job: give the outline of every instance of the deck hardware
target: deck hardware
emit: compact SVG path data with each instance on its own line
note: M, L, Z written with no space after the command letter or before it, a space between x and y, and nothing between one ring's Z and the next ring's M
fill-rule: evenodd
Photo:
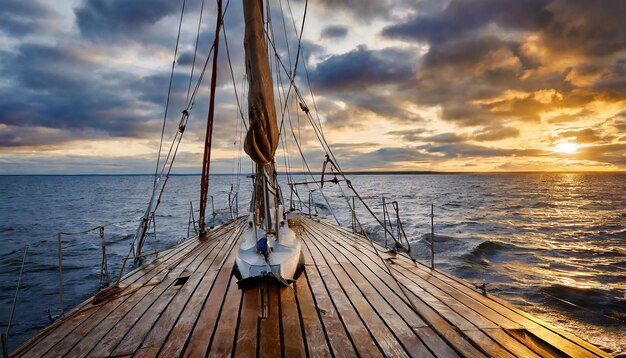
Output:
M106 249L105 231L104 226L101 225L78 232L57 232L58 250L59 274L59 292L60 316L62 316L64 312L63 297L63 292L62 247L62 235L79 235L89 233L98 229L102 252L102 258L100 267L99 282L99 289L102 289L110 285L110 277L108 269L108 263Z
M190 231L191 225L193 225L194 233L197 235L199 231L196 225L196 222L194 212L193 203L194 202L190 201L190 209L188 223L187 237L190 237Z
M487 291L487 284L488 283L484 282L481 284L473 283L474 287L479 290L480 290L483 295L486 295Z
M174 286L181 286L185 284L188 280L190 276L180 276L182 277L178 277L175 281Z
M434 243L435 239L434 228L434 204L431 203L431 233L430 237L431 255L431 269L434 269L434 258L435 250Z

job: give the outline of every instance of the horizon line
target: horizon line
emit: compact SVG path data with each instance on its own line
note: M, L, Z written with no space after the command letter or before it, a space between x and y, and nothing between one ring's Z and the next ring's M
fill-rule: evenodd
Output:
M546 171L532 170L510 171L421 171L344 171L343 173L347 175L430 175L434 174L438 175L461 174L626 174L626 170L607 171L605 170L564 170ZM9 173L5 174L0 174L0 176L154 176L154 173L78 173L74 174L70 173ZM209 175L224 176L247 176L253 173L241 173L237 174L229 173L212 173ZM277 172L278 175L308 175L310 172L286 172ZM201 173L172 173L168 176L201 176ZM311 172L312 175L321 175L323 172ZM326 175L331 175L334 173L326 173Z

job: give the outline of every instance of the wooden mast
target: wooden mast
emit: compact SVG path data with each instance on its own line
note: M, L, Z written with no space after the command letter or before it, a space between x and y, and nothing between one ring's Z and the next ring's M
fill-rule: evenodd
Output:
M200 213L199 220L200 235L206 234L206 222L205 217L208 192L211 152L213 124L214 120L215 94L217 74L217 65L220 29L222 24L222 4L221 0L217 0L217 18L214 43L211 84L211 88L206 132L201 181Z
M276 179L274 164L274 157L278 142L278 130L273 90L273 85L263 26L263 0L243 0L243 5L245 25L245 35L244 39L246 72L249 86L248 98L249 120L250 125L245 139L244 150L256 164L256 171L252 206L255 224L271 230L272 226L270 214L272 207L277 207L277 200Z

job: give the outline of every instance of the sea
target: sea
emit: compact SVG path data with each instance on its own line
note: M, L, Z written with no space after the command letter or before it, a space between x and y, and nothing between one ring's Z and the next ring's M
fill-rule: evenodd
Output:
M626 352L626 174L594 173L516 173L512 174L436 174L350 175L349 179L359 196L375 214L382 218L384 196L389 209L392 231L396 233L399 218L414 257L430 265L431 208L433 213L435 267L479 285L485 284L487 291L614 354ZM0 332L9 331L9 345L11 350L45 327L60 314L60 298L58 232L80 232L96 226L104 226L106 257L110 280L117 278L151 194L153 177L140 175L82 176L0 176ZM103 254L99 230L82 234L61 236L63 304L66 312L96 292L107 279L102 273ZM200 176L171 176L156 215L156 235L150 233L143 252L162 251L178 243L194 231L191 215L197 220ZM285 202L303 211L352 228L352 198L356 194L344 183L326 182L322 190L316 185L299 185L296 194L289 190L286 176L280 175ZM249 207L251 180L245 176L215 175L210 177L209 224L215 226L237 215L244 215ZM357 197L355 203L356 226L381 243L385 240L382 228ZM312 180L295 174L294 182ZM398 207L398 216L390 204L395 201ZM8 322L16 302L10 328Z

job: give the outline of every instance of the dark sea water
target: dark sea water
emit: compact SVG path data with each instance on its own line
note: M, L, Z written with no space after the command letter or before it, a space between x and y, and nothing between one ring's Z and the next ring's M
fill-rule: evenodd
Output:
M355 187L376 213L381 213L381 196L399 203L401 220L416 257L426 262L431 255L426 242L430 228L430 203L434 204L436 240L436 267L476 283L486 283L488 291L507 299L522 308L615 354L626 350L626 174L509 174L459 175L356 175L351 178ZM110 272L116 276L149 199L152 178L148 176L0 176L0 329L5 330L10 314L24 248L29 246L9 341L12 349L49 324L48 308L53 316L59 314L59 279L56 232L77 231L104 224ZM97 291L101 257L98 233L63 237L63 286L66 311ZM187 234L190 201L198 208L199 176L173 176L156 217L157 237L150 237L145 250L164 249L182 240ZM241 214L248 205L250 181L244 177L216 176L211 178L211 193L214 197L217 224L231 217L226 200L231 186L241 180L240 209ZM324 189L335 215L348 228L352 217L337 185L328 184ZM382 240L382 230L358 203L357 211L367 231L378 240ZM322 216L334 220L318 190L313 195L314 209ZM308 191L300 191L303 201L308 201ZM290 195L284 184L285 198Z

